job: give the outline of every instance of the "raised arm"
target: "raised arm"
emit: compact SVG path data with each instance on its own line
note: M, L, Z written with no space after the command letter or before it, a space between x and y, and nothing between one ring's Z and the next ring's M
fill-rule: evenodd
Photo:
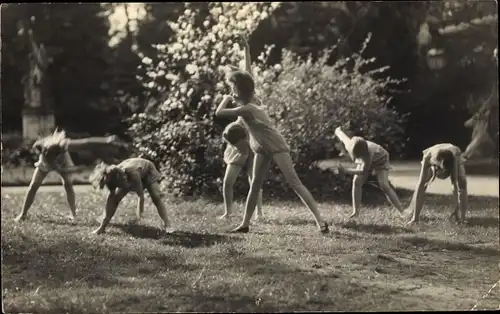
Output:
M337 127L334 132L334 133L339 139L343 144L345 148L346 147L348 142L350 141L350 137L346 135L340 127Z
M238 39L238 43L243 50L244 50L244 55L245 69L253 78L253 74L251 64L250 48L247 39L243 36L239 36Z
M43 68L45 68L48 64L47 60L47 56L45 48L43 44L40 44L40 46L37 45L33 35L33 33L31 29L28 30L28 35L31 46L33 53L34 58L39 66Z

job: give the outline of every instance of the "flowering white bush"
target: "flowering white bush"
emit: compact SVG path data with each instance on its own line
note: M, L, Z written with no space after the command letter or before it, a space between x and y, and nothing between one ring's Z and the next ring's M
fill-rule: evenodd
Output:
M220 127L215 123L213 114L216 104L216 98L222 93L227 92L224 82L224 65L239 65L242 56L235 41L236 36L243 34L249 36L262 20L267 19L280 4L279 2L267 3L242 2L238 3L213 2L208 4L210 12L203 20L199 10L186 3L186 8L177 21L168 23L175 33L170 43L156 45L158 54L155 58L141 55L143 66L146 70L147 76L138 78L158 99L159 103L152 107L145 113L133 116L130 130L140 154L157 162L165 175L167 188L175 194L186 195L213 193L219 188L223 169L222 153L224 146L220 137ZM161 61L154 64L153 59Z

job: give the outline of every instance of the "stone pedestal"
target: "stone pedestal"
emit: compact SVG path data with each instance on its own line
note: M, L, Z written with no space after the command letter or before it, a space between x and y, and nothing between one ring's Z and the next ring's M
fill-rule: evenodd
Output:
M23 136L25 139L34 140L38 139L40 137L45 136L53 132L55 127L55 116L53 111L45 109L39 108L25 108L22 113L23 131Z

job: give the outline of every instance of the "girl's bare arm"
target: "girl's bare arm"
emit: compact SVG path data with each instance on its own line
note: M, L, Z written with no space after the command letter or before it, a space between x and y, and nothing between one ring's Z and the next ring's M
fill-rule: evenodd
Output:
M238 39L238 44L243 48L245 55L244 54L245 69L253 78L253 74L251 65L251 61L250 48L247 40L244 36L240 36Z
M232 97L228 95L227 94L219 105L216 110L215 115L219 117L248 117L252 114L251 113L250 109L246 106L242 106L234 108L227 108L228 105L232 99Z
M72 152L89 149L93 146L99 146L116 145L121 146L121 144L116 141L116 137L112 136L106 137L91 137L79 139L68 139L68 151Z
M354 175L368 175L369 171L371 167L371 157L368 156L364 158L360 158L361 162L357 164L357 168L343 168L340 170L347 174Z
M342 168L341 172L342 171L347 174L352 175L363 175L367 174L370 168L370 164L369 160L363 160L363 163L359 164L356 168Z

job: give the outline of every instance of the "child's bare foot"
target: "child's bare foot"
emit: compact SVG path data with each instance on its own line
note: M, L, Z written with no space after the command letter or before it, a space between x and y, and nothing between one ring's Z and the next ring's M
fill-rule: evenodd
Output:
M412 219L405 224L405 226L409 226L413 225L418 224L419 221L414 218Z
M105 229L99 228L97 229L93 231L92 230L92 234L97 234L95 235L100 234L101 234L105 233Z
M460 221L457 214L456 213L452 213L448 218L448 221L453 222L460 222Z
M327 222L323 222L323 223L320 227L320 232L324 234L329 233L329 226Z
M227 212L222 215L217 218L219 219L229 219L231 217L231 213L227 213Z
M22 215L18 215L14 220L14 221L18 222L22 221L26 219L26 216L21 214Z
M240 226L230 231L230 233L247 233L249 232L249 228L248 226L244 227L246 226Z
M70 214L65 217L69 219L72 221L76 220L76 215L74 214Z
M130 224L135 225L139 225L141 220L141 218L136 218L138 217L131 219L129 222Z
M358 216L358 212L352 212L350 216L349 215L348 219L352 219L357 217Z
M168 226L170 227L165 227L165 229L164 229L167 234L170 234L175 232L176 231L175 228Z

